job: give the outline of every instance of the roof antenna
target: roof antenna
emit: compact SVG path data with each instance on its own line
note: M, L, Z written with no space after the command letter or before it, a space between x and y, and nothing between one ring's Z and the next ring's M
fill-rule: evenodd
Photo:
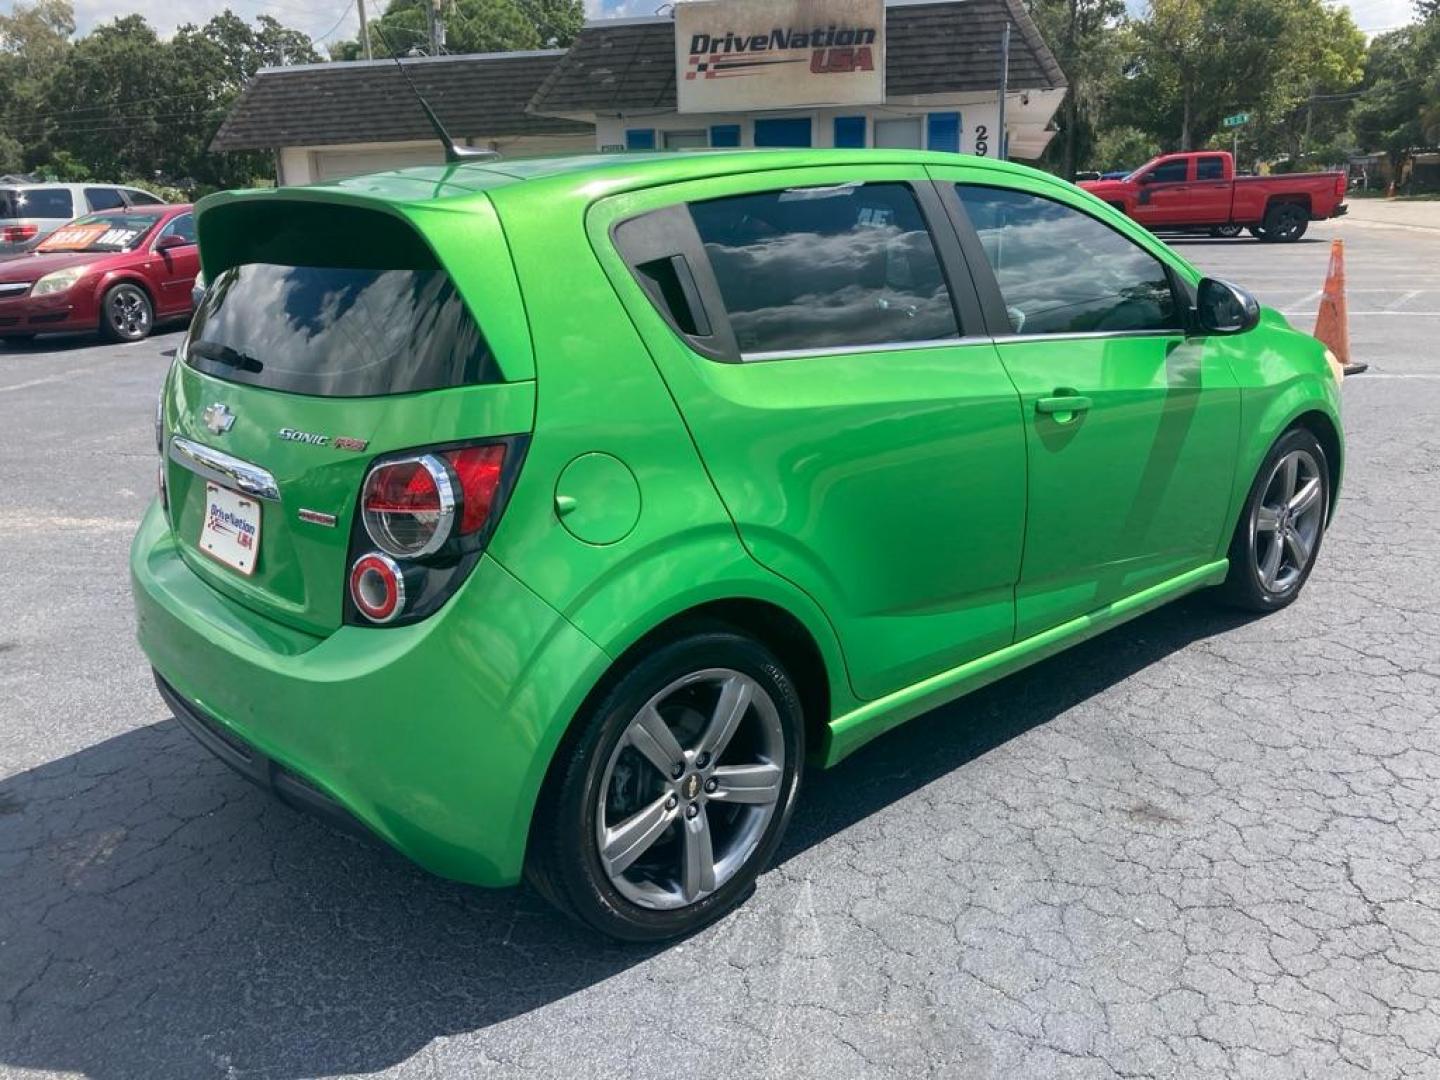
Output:
M370 29L377 34L400 70L405 81L424 113L430 125L442 143L447 164L453 164L466 161L493 160L500 158L500 154L493 150L459 146L451 137L428 102L415 85L406 66L395 51L377 21L370 24Z

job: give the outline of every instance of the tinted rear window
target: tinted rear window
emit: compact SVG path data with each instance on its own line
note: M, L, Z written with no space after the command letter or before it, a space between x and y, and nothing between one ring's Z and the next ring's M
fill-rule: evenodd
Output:
M0 217L13 218L51 218L68 219L74 216L72 200L69 190L61 188L0 189Z
M248 263L222 271L211 285L192 324L186 360L193 368L228 381L307 395L343 397L375 396L436 389L495 380L494 366L483 336L447 274L439 269L364 269Z

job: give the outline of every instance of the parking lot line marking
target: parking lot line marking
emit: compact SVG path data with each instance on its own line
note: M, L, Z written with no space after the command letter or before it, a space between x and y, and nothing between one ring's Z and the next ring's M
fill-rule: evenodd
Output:
M1387 306L1387 309L1394 310L1401 308L1407 302L1422 294L1425 290L1415 289L1405 293L1396 300Z
M1360 381L1406 379L1433 381L1440 381L1440 373L1389 373L1369 371L1360 376L1356 376ZM1352 380L1346 379L1347 384Z
M68 381L71 377L88 374L114 365L107 364L97 364L30 380L5 386L0 386L0 393L16 391L57 382Z

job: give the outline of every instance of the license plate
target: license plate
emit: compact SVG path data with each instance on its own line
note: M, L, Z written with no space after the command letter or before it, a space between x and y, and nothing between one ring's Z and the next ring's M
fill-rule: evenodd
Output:
M206 483L206 510L199 541L199 548L213 558L247 576L253 574L259 550L261 518L261 508L256 500L211 482Z

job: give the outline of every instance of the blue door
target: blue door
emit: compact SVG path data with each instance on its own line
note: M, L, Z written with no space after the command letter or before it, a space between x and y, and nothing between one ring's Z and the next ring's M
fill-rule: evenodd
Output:
M811 123L810 117L803 118L773 118L755 119L754 124L754 146L759 147L774 147L807 148L812 146Z

